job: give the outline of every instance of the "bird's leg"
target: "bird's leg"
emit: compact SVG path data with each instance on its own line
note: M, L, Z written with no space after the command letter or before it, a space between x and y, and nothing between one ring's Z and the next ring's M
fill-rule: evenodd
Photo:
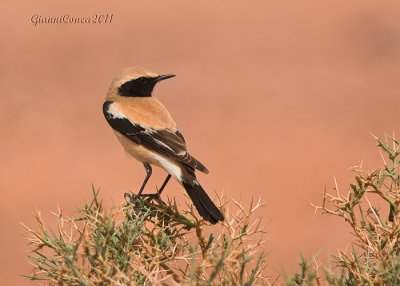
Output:
M149 179L152 174L152 169L150 164L148 163L143 163L147 174L145 179L140 189L138 194L137 195L138 197L141 196L144 189Z
M171 177L171 176L169 173L168 175L163 183L161 187L157 192L158 195L160 196L162 192L166 186Z
M159 200L160 198L160 196L167 184L171 177L171 176L169 173L168 175L164 181L161 187L157 192L158 193L154 194L145 195L149 197L147 200L148 201L150 201L157 197L158 197Z
M139 191L137 195L132 194L130 193L126 193L124 194L124 198L128 197L131 202L134 203L135 203L137 197L143 196L142 193L148 181L152 174L152 169L150 164L148 163L143 163L147 174Z

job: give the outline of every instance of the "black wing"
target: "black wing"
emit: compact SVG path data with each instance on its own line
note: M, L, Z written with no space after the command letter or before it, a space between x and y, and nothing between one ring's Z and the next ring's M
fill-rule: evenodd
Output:
M169 130L165 130L146 128L138 124L134 124L127 118L120 115L116 116L109 112L109 106L113 103L110 101L106 101L103 105L103 112L107 121L112 128L127 137L134 142L142 145L156 152L183 163L188 166L208 174L207 168L201 163L187 152L186 144L183 135L177 130L173 132Z

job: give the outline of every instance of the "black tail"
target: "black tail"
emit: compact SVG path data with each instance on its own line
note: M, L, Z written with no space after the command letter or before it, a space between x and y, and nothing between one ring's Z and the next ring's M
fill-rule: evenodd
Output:
M223 221L224 217L220 210L218 209L204 190L198 182L197 180L194 180L193 185L184 182L183 185L188 194L196 208L199 213L204 220L209 222L215 224L219 221Z

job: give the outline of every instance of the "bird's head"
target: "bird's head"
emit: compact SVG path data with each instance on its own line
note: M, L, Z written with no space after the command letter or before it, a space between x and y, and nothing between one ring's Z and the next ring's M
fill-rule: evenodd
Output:
M109 98L117 96L128 97L150 97L152 93L154 86L160 81L176 76L171 74L160 75L152 71L143 68L137 67L132 67L124 70L112 81L107 97Z

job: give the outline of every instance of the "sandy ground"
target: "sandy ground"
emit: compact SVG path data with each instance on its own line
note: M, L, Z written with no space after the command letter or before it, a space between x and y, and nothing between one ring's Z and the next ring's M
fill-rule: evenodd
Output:
M25 257L26 243L22 238L24 231L19 222L34 225L32 214L36 207L46 214L59 206L69 215L81 204L84 197L90 197L91 184L101 188L101 194L107 204L122 202L122 192L138 189L145 173L142 165L126 157L103 117L101 105L111 80L123 67L141 65L162 73L175 73L177 77L162 83L155 89L155 94L171 112L188 140L190 151L210 169L210 175L200 175L199 179L211 194L224 192L248 205L252 197L262 196L267 204L262 213L270 238L265 247L270 253L269 264L278 271L295 269L301 252L307 257L318 253L321 260L345 246L349 238L345 225L337 219L315 215L309 202L320 203L324 187L332 188L334 175L344 190L351 177L348 168L363 161L365 166L376 168L382 163L369 132L379 135L399 131L400 47L400 29L399 4L386 5L376 1L287 1L251 1L251 5L229 1L163 1L153 2L123 0L115 4L110 1L40 1L21 3L17 1L1 4L0 84L1 88L0 121L1 139L0 158L0 219L2 230L0 238L1 261L0 274L3 285L29 285L19 274L29 272L31 268ZM112 24L38 24L35 28L30 20L35 13L44 17L57 17L68 13L72 16L86 17L95 13L114 14ZM182 191L175 182L169 186L166 195L175 196L183 203ZM157 169L150 183L152 188L162 180L165 174Z

